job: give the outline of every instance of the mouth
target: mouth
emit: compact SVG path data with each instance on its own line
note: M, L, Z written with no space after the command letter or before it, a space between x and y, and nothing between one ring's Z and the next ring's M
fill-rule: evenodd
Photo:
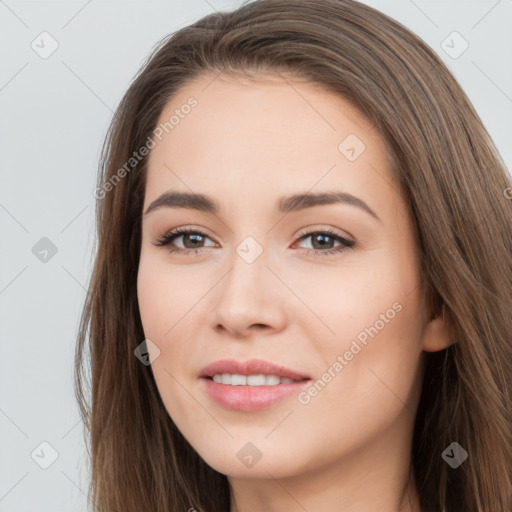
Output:
M210 377L201 377L203 389L210 399L225 409L234 411L253 412L268 409L279 403L296 396L308 386L311 379L307 378L298 380L272 375L265 375L215 374Z
M200 373L199 377L204 378L208 378L219 384L238 386L267 386L287 384L310 379L311 377L307 375L270 361L261 359L240 360L230 359L222 359L213 362L206 366Z
M312 377L270 361L261 359L240 360L232 359L223 359L212 362L201 371L199 376L205 392L209 398L225 409L240 411L255 411L266 409L299 393L310 383Z
M229 386L246 386L253 387L274 386L286 384L299 383L310 380L309 378L297 379L275 375L255 374L249 375L222 373L217 373L210 376L202 377L212 381L218 384L221 384Z

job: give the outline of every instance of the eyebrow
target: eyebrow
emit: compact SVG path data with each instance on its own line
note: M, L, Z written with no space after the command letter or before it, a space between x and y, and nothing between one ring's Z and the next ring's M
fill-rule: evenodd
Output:
M340 191L332 191L330 192L314 193L308 192L295 194L290 196L279 198L277 204L277 211L281 213L288 213L300 211L309 208L320 205L343 204L354 206L364 211L376 219L380 221L378 216L364 201L357 197L348 193ZM152 211L165 207L170 208L181 208L192 209L213 214L218 214L221 208L219 203L212 198L204 194L183 192L168 191L162 194L149 205L144 215L148 215Z

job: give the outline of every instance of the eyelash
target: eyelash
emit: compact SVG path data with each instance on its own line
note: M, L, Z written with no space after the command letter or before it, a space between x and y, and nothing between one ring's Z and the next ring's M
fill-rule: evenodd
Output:
M324 256L341 252L354 246L355 242L346 239L329 229L324 230L315 230L304 233L299 237L299 241L314 235L326 235L330 238L334 239L342 244L336 248L326 250L312 249L306 249L308 257L311 251L314 256ZM177 228L161 236L154 245L157 246L167 246L177 238L183 235L194 234L209 238L209 236L201 231L196 229L182 228ZM168 253L181 253L185 256L191 256L192 251L196 255L201 252L204 248L192 249L168 248Z

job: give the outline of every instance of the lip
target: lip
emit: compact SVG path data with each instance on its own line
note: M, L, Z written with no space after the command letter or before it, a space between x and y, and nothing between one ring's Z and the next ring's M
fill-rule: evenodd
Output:
M311 377L285 367L260 359L254 359L246 361L239 361L232 359L222 359L214 362L202 369L200 379L205 390L209 397L224 408L241 411L256 411L269 408L291 396L296 395L309 384ZM212 380L212 375L226 373L242 375L274 375L295 380L296 382L271 386L234 386L217 383Z
M312 379L309 375L302 374L298 372L277 364L261 359L253 359L242 361L231 359L222 359L213 362L202 369L199 376L202 377L211 377L215 374L225 373L243 375L256 375L261 374L289 378L297 381L301 381L307 379Z
M235 386L220 384L215 382L207 377L200 378L200 380L210 398L223 407L227 409L242 411L258 411L263 409L267 409L291 396L295 396L299 393L307 386L309 386L310 380L303 380L287 384L280 384L273 386Z

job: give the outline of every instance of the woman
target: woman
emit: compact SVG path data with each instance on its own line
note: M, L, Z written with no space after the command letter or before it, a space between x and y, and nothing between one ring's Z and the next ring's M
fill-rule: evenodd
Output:
M76 385L82 416L90 432L92 466L91 495L97 511L351 511L512 511L512 341L512 209L510 176L469 100L436 54L406 28L370 7L348 0L258 0L229 13L214 13L164 39L147 61L121 101L105 142L97 190L98 248L77 344ZM92 369L91 404L85 398L83 378L87 338Z

